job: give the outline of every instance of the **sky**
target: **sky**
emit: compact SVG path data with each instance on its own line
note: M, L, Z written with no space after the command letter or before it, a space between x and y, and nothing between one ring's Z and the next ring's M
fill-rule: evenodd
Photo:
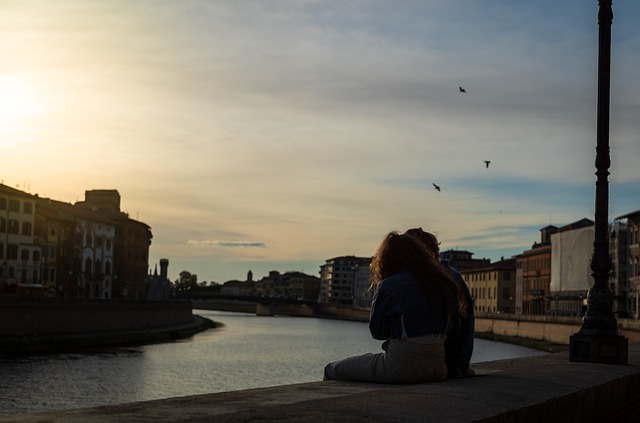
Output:
M171 281L185 269L203 281L245 280L249 270L257 280L271 271L301 271L315 276L327 259L345 255L372 256L386 233L419 226L438 235L442 249L462 249L493 261L524 252L540 239L540 229L550 224L560 226L594 215L598 38L597 1L427 0L422 1L350 0L135 0L0 0L0 181L39 196L72 203L83 200L87 189L118 189L123 211L152 227L149 267L152 271L161 258L168 258ZM640 209L640 78L640 2L614 1L612 35L609 219Z

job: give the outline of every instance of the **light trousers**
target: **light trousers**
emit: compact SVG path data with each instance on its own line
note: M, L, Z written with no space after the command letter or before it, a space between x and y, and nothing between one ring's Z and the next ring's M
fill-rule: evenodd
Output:
M382 344L383 352L376 354L372 353L346 358L326 365L324 371L324 380L336 380L403 384L439 381L447 378L447 368L445 360L444 335L427 335L422 337L390 339Z

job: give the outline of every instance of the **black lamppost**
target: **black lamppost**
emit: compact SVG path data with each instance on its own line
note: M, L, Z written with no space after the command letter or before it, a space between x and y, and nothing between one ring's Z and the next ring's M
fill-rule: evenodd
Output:
M595 198L595 234L593 255L590 262L594 284L588 293L588 306L579 332L570 336L570 361L602 363L627 364L628 352L628 339L618 332L617 321L613 313L613 294L608 287L608 280L612 267L612 262L609 252L608 209L608 170L610 166L609 125L611 27L613 18L612 7L612 0L599 0L598 24L599 28L597 119L596 172L597 176Z

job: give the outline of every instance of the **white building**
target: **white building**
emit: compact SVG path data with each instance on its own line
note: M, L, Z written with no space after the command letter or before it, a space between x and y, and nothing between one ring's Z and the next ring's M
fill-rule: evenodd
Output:
M372 259L352 256L342 256L326 260L325 264L320 266L321 284L320 289L319 302L334 303L350 305L354 305L357 303L356 296L361 294L356 292L356 282L357 274L361 280L363 279L362 268L368 269Z
M559 229L557 233L551 235L551 276L550 289L551 293L550 304L551 311L556 314L582 315L586 309L587 293L594 283L591 273L590 262L593 253L594 231L593 222L586 219Z
M81 250L81 271L79 279L80 291L85 298L112 298L115 225L104 219L99 219L99 215L92 216L92 213L84 212L76 220L76 233L78 244Z

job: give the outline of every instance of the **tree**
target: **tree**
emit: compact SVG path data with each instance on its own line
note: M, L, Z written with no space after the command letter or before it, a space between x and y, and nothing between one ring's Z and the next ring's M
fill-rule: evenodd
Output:
M189 291L193 289L198 287L197 279L197 275L191 273L185 270L179 273L179 279L174 282L177 291Z

